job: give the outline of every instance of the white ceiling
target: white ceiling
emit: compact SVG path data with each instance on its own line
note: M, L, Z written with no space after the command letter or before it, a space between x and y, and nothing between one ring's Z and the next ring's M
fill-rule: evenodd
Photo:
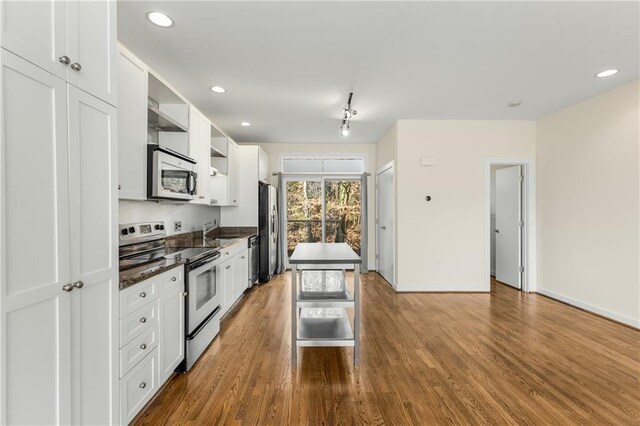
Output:
M640 51L640 8L638 2L305 2L118 1L118 38L180 91L226 133L239 142L331 142L374 143L396 119L535 119L639 77ZM347 139L339 135L341 111L351 90L354 94L353 107L358 110ZM147 22L145 12L156 9L167 12L175 21L175 26L165 30ZM621 71L608 79L594 79L595 72L616 67ZM208 87L219 84L228 90L225 95L214 95ZM519 108L508 108L508 101L523 100ZM239 125L245 120L254 124L247 129Z

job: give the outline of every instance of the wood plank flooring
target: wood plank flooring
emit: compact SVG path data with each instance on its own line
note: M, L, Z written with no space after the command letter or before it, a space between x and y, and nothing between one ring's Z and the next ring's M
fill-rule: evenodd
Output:
M362 349L359 368L353 368L351 348L301 348L297 368L290 365L290 274L283 275L262 286L252 289L222 324L222 332L190 373L176 376L136 420L136 424L271 424L275 425L324 424L426 425L431 424L550 424L636 425L640 423L640 332L535 294L525 294L501 284L492 283L492 294L396 294L377 274L363 274L362 309Z

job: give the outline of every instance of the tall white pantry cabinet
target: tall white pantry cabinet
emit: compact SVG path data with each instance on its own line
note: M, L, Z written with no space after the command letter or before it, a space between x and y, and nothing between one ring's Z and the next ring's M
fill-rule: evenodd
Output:
M33 2L0 1L0 384L0 424L118 424L117 324L118 320L116 101L115 91L116 1L83 2L58 0Z

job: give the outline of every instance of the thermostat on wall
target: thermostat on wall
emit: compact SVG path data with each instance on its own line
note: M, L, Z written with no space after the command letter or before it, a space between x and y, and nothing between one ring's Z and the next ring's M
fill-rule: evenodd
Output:
M434 166L435 164L435 158L432 156L422 156L420 159L421 166Z

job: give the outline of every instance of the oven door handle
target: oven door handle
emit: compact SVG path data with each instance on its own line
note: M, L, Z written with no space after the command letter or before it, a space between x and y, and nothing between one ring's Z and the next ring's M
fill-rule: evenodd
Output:
M200 260L195 263L188 265L188 272L191 272L203 266L213 262L218 259L221 255L219 252L214 255L205 259ZM213 265L210 267L214 267L218 265Z

